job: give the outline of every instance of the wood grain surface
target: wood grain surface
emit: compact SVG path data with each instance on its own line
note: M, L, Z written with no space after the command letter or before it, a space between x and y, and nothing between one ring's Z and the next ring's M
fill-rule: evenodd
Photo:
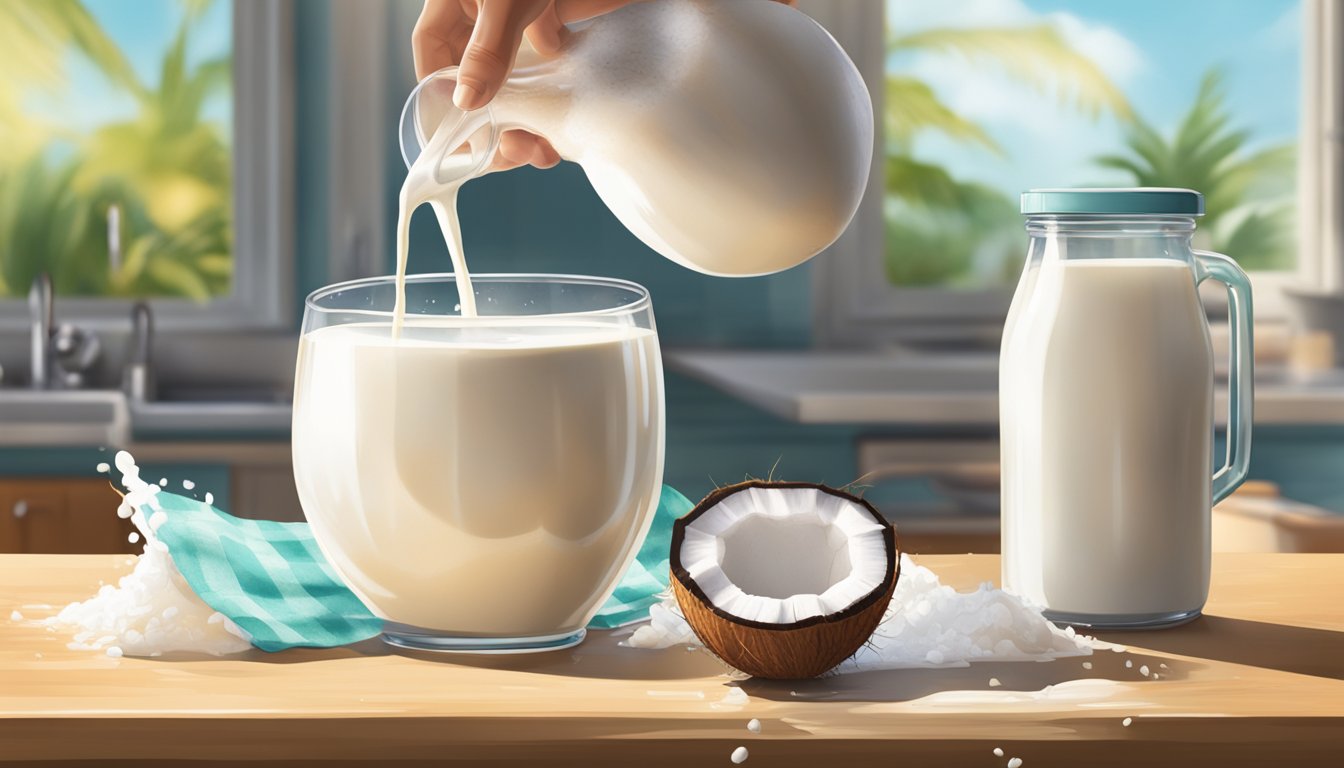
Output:
M0 763L134 761L164 764L388 764L488 763L492 765L732 765L728 757L738 745L749 749L748 766L919 765L1003 766L1014 756L1027 768L1054 765L1344 765L1344 555L1227 554L1215 556L1213 587L1205 617L1182 628L1102 635L1128 649L1045 663L986 663L964 668L877 672L789 683L736 680L709 654L680 647L655 652L620 647L617 633L595 632L577 649L531 656L489 657L415 655L392 651L375 640L343 649L254 652L232 657L118 658L65 648L70 638L42 627L40 620L132 568L129 556L0 555ZM997 556L918 557L951 585L966 588L998 577ZM759 735L745 728L752 717L763 723ZM1161 676L1157 681L1138 672L1146 665Z

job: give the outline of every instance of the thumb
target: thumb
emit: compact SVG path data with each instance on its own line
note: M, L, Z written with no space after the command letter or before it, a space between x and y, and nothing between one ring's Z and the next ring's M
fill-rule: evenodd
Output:
M488 103L495 95L512 69L525 28L545 10L549 0L481 0L478 16L469 41L461 59L457 85L453 95L454 103L460 108L466 110L476 109Z

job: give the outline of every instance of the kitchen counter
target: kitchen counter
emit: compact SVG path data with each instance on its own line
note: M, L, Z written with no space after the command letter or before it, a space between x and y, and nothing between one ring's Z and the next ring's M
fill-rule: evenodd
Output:
M668 369L697 379L786 420L807 424L845 424L926 426L963 426L998 428L997 353L884 354L867 351L682 350L666 351ZM1254 419L1258 425L1344 425L1344 373L1334 371L1311 380L1296 380L1281 368L1265 366L1257 372ZM1226 389L1221 381L1216 391L1215 420L1224 424L1227 414Z
M750 766L871 764L1004 766L1009 757L1022 757L1024 768L1053 765L1264 764L1328 764L1344 751L1344 555L1216 555L1212 595L1204 619L1168 631L1103 634L1128 651L1098 650L1088 671L1079 657L1044 663L986 663L967 668L886 671L799 682L735 681L704 651L620 648L617 633L596 632L577 649L540 655L493 657L403 655L372 641L341 649L253 652L230 658L117 658L65 648L69 638L36 622L68 601L85 597L132 566L127 556L0 556L0 761L186 760L252 761L253 765L294 760L446 763L490 759L492 765L727 765L735 747L747 746ZM998 575L996 556L919 557L951 584L964 590ZM751 717L762 721L761 734L746 731ZM25 614L20 623L5 619L13 609ZM1142 665L1161 677L1141 676Z

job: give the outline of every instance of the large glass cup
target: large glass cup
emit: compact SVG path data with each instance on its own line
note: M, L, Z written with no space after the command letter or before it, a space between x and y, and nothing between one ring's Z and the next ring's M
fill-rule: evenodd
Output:
M301 503L322 551L346 584L386 623L384 639L391 644L422 649L514 653L567 647L583 640L584 627L615 588L650 526L660 492L664 449L664 401L660 355L648 291L633 283L614 279L555 275L473 275L480 317L461 318L452 274L428 274L407 278L405 325L398 339L391 334L394 278L380 277L343 283L319 290L307 298L296 376L293 425L293 464Z

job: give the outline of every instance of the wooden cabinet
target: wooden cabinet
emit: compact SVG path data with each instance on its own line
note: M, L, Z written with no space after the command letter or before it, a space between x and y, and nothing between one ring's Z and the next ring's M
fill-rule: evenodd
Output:
M142 546L128 542L128 535L135 529L130 522L116 517L119 496L105 480L80 478L0 479L0 553L82 554L139 552Z

